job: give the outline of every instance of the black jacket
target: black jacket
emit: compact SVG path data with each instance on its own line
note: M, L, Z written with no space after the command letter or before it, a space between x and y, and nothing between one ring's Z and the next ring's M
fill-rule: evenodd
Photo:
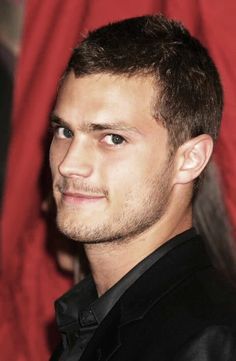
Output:
M201 240L198 236L179 245L173 249L157 262L138 279L124 294L103 321L90 341L80 360L85 361L172 361L236 361L236 292L218 273L212 266ZM54 353L52 361L60 360L60 351ZM66 361L76 361L75 357L66 359Z

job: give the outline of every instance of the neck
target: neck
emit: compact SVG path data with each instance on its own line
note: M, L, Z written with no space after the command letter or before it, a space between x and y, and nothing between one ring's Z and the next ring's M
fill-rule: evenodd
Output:
M192 213L190 208L183 215L180 211L177 217L170 214L159 221L154 225L141 234L131 239L114 242L97 244L86 244L85 249L90 265L92 274L95 282L99 297L115 284L136 265L168 240L192 227Z

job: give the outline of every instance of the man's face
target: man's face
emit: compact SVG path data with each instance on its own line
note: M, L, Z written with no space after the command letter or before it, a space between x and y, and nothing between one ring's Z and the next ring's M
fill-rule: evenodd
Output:
M53 179L53 190L58 212L57 221L60 230L72 239L91 243L124 240L137 235L157 223L164 213L171 193L172 169L169 159L167 130L152 117L152 105L155 92L150 77L122 77L106 74L92 75L76 78L72 72L66 78L61 86L52 118L52 123L54 130L54 136L50 151L50 161Z

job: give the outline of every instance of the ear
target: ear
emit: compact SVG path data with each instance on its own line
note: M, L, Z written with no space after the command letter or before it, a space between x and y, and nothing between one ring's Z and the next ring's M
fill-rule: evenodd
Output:
M213 148L213 141L211 137L207 134L203 134L191 139L180 146L176 153L175 162L176 166L176 170L174 180L174 184L183 184L188 183L192 181L198 177L204 169L209 161L212 154Z

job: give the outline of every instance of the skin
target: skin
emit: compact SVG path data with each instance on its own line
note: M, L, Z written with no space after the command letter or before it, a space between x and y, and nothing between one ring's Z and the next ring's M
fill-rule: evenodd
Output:
M105 74L92 75L76 78L72 72L66 77L60 89L52 118L54 136L50 151L50 159L53 181L53 190L57 208L57 222L61 231L71 238L84 243L99 296L103 294L132 268L154 250L169 239L192 226L191 198L193 181L201 172L209 160L212 150L212 142L209 136L203 135L193 139L182 145L171 159L169 155L168 131L152 115L153 100L156 94L151 77L136 76L128 78Z

